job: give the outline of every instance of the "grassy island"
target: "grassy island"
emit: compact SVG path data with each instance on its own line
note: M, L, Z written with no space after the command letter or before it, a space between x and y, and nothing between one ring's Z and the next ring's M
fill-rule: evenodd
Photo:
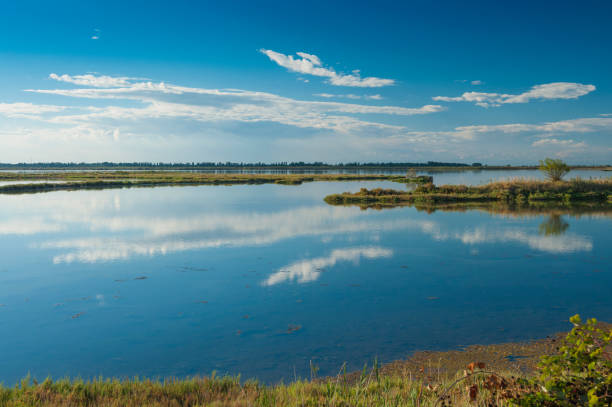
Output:
M409 176L374 174L227 174L217 174L193 172L163 171L80 171L76 172L13 173L7 172L0 172L0 181L23 181L23 183L16 183L0 186L0 193L9 194L45 192L63 190L96 189L142 187L169 186L225 185L268 184L299 185L306 182L325 181L387 181L410 184L418 184L432 182L432 176Z
M585 180L577 179L556 182L544 181L519 180L495 182L480 186L450 185L437 186L432 183L421 184L412 191L400 191L392 189L374 189L370 190L363 188L358 192L335 194L325 197L325 202L334 205L387 206L412 205L433 206L455 204L472 204L495 203L521 206L548 203L562 204L587 203L612 204L612 178L607 179Z

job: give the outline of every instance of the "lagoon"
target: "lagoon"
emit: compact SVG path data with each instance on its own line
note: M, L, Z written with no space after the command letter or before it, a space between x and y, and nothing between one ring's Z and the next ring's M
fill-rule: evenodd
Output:
M309 376L310 361L321 368L319 374L336 374L344 362L353 371L376 358L383 363L405 357L415 350L454 349L465 345L534 339L567 329L567 317L576 313L612 321L612 243L609 238L612 213L497 214L480 210L429 213L406 207L379 211L326 205L322 198L333 193L378 187L398 188L397 182L315 182L297 186L273 185L247 185L91 190L0 196L0 347L3 357L0 381L11 385L29 372L37 378L69 376L163 377L208 374L213 370L271 382ZM436 184L451 183L440 178L434 174Z

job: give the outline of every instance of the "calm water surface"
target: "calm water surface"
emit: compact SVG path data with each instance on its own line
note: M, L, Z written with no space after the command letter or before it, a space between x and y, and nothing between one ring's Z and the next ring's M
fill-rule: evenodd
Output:
M567 318L575 313L612 321L611 212L574 216L562 213L513 216L478 211L425 213L409 207L381 211L329 206L322 201L326 194L377 186L398 188L399 183L345 182L287 186L175 187L59 192L10 196L0 194L0 381L11 385L30 371L34 376L185 376L216 371L273 381L308 375L310 359L321 368L321 374L335 374L345 361L350 371L377 357L384 362L408 356L414 350L455 348L468 344L534 339L568 328Z

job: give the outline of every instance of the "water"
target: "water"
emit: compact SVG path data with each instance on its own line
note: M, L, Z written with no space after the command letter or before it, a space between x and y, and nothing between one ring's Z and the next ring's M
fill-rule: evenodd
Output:
M18 184L30 184L51 183L64 183L67 181L57 180L24 180L20 181L0 181L0 186L4 186Z
M308 376L310 359L321 368L320 374L336 374L345 361L351 371L376 358L384 362L406 357L416 350L457 348L464 345L540 338L568 328L567 317L576 313L612 321L612 243L609 238L612 213L572 215L561 212L514 216L481 211L425 213L409 207L379 211L326 205L322 199L327 194L376 186L398 188L402 185L386 182L314 183L297 186L263 185L142 188L0 196L0 329L1 381L11 385L29 372L38 378L67 376L184 376L218 371L273 382Z

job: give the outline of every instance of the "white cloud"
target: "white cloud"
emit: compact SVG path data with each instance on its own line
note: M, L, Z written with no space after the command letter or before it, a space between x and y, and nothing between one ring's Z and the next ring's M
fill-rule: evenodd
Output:
M472 80L470 83L473 85L480 85L484 83L480 80Z
M427 105L415 108L410 108L395 106L376 106L351 103L308 101L304 101L283 97L269 93L229 89L210 89L186 87L163 83L156 83L143 81L135 82L133 78L121 77L95 76L90 74L73 76L52 74L50 78L79 85L89 85L95 88L75 89L27 90L31 92L94 99L122 99L139 101L144 105L140 107L122 107L118 106L90 107L88 113L59 115L49 122L60 124L84 124L104 119L115 120L125 120L183 118L204 122L233 121L248 122L274 122L302 128L324 129L343 132L353 131L363 128L400 129L401 126L387 124L377 121L367 121L348 115L371 114L409 116L439 112L445 109L438 105ZM173 95L185 95L190 103L177 101Z
M55 113L63 111L65 108L64 106L48 105L38 105L30 103L0 103L0 114L10 118L22 118L37 119L41 117L39 115L47 113Z
M50 73L49 78L57 81L70 83L82 86L91 86L104 88L130 86L130 80L134 78L125 77L97 76L90 74L72 76L67 74L59 75L52 73Z
M262 49L259 51L269 57L269 59L281 66L293 72L328 78L329 83L336 86L363 87L378 87L389 86L395 84L395 80L373 77L368 77L362 78L358 70L354 70L351 74L344 74L338 73L332 68L323 67L321 60L315 55L299 52L295 53L301 58L296 58L291 55L287 55L271 50Z
M346 98L356 100L362 99L369 100L381 100L384 98L379 94L367 95L345 94L337 94L322 93L318 93L313 95L316 96L326 98Z
M564 139L550 138L542 138L544 139L537 140L532 143L532 146L536 147L541 146L553 146L564 147L579 148L586 147L586 143L582 142L577 142L571 139L567 139L563 140Z
M476 134L493 133L495 132L507 134L515 134L527 132L538 132L543 133L543 136L550 136L555 133L586 133L604 130L612 130L612 117L594 117L592 118L583 118L536 124L515 123L498 125L479 125L463 126L455 128L456 132L475 135Z
M528 91L517 95L509 94L478 92L466 92L457 97L437 96L432 99L436 101L457 102L472 102L479 106L486 107L495 107L503 104L526 103L533 99L542 99L546 100L563 99L575 99L581 96L588 94L596 89L595 85L565 82L556 82L547 84L535 85Z
M411 107L360 103L359 99L349 100L346 94L321 93L311 100L292 99L271 93L234 89L213 89L183 86L128 77L113 77L92 73L84 75L51 75L52 79L76 85L67 89L37 89L29 92L54 96L96 100L95 104L74 106L37 105L29 103L0 104L0 115L37 120L28 124L0 121L0 136L10 160L37 159L69 160L75 154L95 159L133 159L133 151L139 150L139 159L155 158L162 160L170 154L167 150L171 146L173 159L199 159L194 151L206 149L209 159L225 156L240 160L253 158L252 137L259 137L257 144L266 146L257 151L258 157L273 160L276 155L283 154L297 160L307 157L332 161L357 159L370 160L487 160L494 164L515 153L514 161L537 160L545 143L536 144L527 155L516 153L519 148L528 149L537 137L578 140L575 147L547 144L557 154L568 150L575 156L606 161L611 151L596 143L612 131L612 116L599 116L553 122L474 125L434 130L411 128L405 117L442 112L445 107L438 105ZM379 95L357 94L363 100L378 100ZM320 144L330 147L322 153ZM588 139L577 135L591 133ZM510 139L504 135L518 135Z

